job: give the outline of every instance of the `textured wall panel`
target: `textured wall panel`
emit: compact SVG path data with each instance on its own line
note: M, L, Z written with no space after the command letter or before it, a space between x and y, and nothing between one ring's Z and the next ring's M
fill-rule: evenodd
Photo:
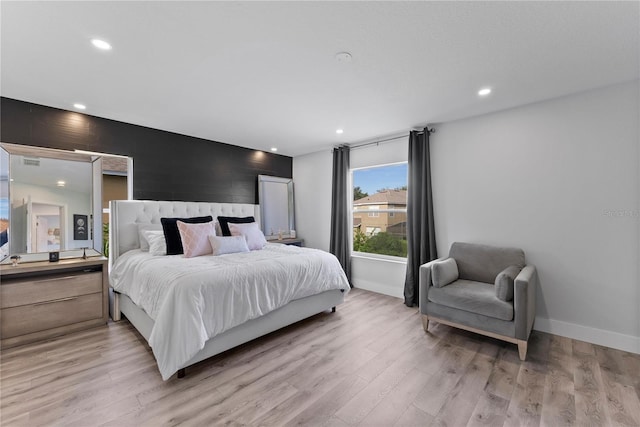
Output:
M69 150L77 149L131 156L134 160L134 198L142 200L166 200L241 203L258 203L257 184L257 175L261 174L292 178L292 158L212 141L53 108L2 97L0 111L1 120L0 141L5 142Z

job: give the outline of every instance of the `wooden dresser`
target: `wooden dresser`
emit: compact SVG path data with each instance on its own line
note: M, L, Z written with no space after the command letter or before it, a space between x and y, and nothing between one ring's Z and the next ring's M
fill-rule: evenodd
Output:
M0 265L0 348L7 348L105 324L108 320L108 277L107 258L95 257L86 259L72 259L55 262L37 262L15 265Z

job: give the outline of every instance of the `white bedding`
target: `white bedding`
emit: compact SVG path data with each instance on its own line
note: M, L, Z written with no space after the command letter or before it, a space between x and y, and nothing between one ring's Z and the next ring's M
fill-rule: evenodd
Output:
M349 284L339 263L333 255L319 250L269 243L263 250L234 254L185 258L181 255L169 256L154 256L139 250L129 251L117 259L110 274L111 286L117 291L127 295L155 321L149 341L157 361L162 377L166 380L203 348L207 340L229 329L281 307L291 301L330 290L339 289L349 292Z

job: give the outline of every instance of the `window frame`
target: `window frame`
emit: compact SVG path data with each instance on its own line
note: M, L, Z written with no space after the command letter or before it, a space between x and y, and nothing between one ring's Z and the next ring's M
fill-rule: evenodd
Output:
M397 165L408 164L408 161L402 161L398 162L394 162L353 168L349 168L348 191L348 195L351 207L350 222L350 227L352 231L354 228L354 213L367 214L370 212L369 207L365 209L356 209L353 204L353 197L354 181L353 176L355 171L379 168ZM394 262L406 263L408 257L401 257L397 256L373 253L356 251L353 248L353 230L349 236L350 253L353 258L361 258L376 259ZM404 209L394 208L380 209L378 205L377 213L407 213L406 206ZM407 188L408 186L408 174L407 176Z

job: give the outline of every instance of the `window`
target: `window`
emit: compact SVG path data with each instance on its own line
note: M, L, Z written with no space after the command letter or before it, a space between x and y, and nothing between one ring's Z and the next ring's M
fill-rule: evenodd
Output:
M407 162L352 170L353 196L353 252L406 258L407 251L406 232Z

